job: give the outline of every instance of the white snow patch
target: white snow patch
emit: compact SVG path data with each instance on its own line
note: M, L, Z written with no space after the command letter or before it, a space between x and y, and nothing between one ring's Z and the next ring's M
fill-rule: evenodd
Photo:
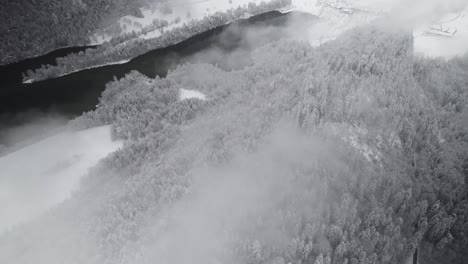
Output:
M206 100L206 96L202 93L198 91L193 90L181 89L180 90L180 100L190 99L192 98L196 98L202 100Z
M349 143L352 147L359 151L369 162L376 161L380 161L381 157L380 153L379 152L372 149L360 139L357 135L351 134L346 137L342 137L344 141Z
M139 36L139 38L147 40L150 39L156 38L162 35L161 34L161 33L159 29L155 29L155 30L148 32ZM165 30L171 30L166 27Z
M0 220L0 234L18 224L29 221L38 216L42 213L70 197L72 192L78 188L81 177L102 158L121 147L123 142L111 142L110 126L103 126L76 132L65 132L48 138L0 158L0 206L2 213Z

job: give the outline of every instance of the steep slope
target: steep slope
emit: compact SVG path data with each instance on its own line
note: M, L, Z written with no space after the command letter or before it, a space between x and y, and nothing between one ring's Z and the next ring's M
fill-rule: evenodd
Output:
M0 7L0 15L2 19L0 30L2 37L0 44L0 52L2 56L0 59L0 64L6 64L26 58L33 57L44 54L52 50L69 46L85 45L90 43L88 37L91 32L99 27L112 17L121 14L127 14L141 5L143 1L111 0L98 1L84 0L55 0L47 1L25 0L6 0Z

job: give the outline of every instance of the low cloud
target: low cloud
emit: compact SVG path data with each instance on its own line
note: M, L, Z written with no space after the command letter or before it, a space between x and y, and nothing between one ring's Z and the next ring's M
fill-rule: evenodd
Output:
M295 223L284 218L284 212L311 214L327 201L320 198L324 191L318 171L318 167L339 170L344 167L336 157L332 147L315 136L291 128L293 124L286 125L282 124L267 138L262 148L252 154L240 153L229 163L219 167L206 167L192 170L194 181L189 193L180 201L161 212L155 217L150 226L139 229L144 236L138 243L141 252L135 253L133 246L129 254L143 257L136 260L132 259L129 263L145 263L155 259L162 263L241 263L239 256L248 256L266 261L273 261L267 252L270 248L286 249L288 244L295 236L294 229Z
M0 157L4 153L13 151L41 139L61 131L68 121L66 117L62 115L54 113L46 113L36 110L29 110L29 111L10 114L0 114Z
M468 4L468 0L412 0L408 1L400 0L384 0L386 1L381 1L381 3L392 7L390 13L390 17L396 26L406 26L411 27L418 26L421 24L433 23L439 21L442 17L448 13L453 13L462 11Z

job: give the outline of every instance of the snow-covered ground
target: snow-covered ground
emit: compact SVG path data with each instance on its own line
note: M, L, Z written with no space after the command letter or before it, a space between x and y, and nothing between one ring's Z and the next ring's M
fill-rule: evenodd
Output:
M180 90L180 94L179 96L180 100L191 99L191 98L195 98L203 100L206 100L206 95L198 91L193 90L181 89Z
M15 225L29 221L70 197L71 193L79 187L80 178L86 174L89 168L95 165L102 158L121 147L122 143L111 141L109 125L76 132L65 132L48 138L0 158L0 206L2 213L0 219L0 234Z
M114 23L118 23L122 29L121 35L132 33L133 30L138 34L145 27L152 25L154 19L165 20L170 24L163 30L169 30L172 28L183 25L193 19L194 20L202 19L203 17L211 15L217 12L224 12L229 9L246 5L249 3L253 3L260 4L263 0L172 0L171 2L172 13L169 14L161 12L161 5L156 5L150 9L141 9L144 17L140 18L128 15L119 19ZM90 38L92 45L98 45L110 40L112 37L108 34L101 32L93 34ZM147 33L146 35L141 34L140 37L145 39L157 37L159 36L159 32L157 29L156 31ZM178 22L176 24L175 22L177 18Z

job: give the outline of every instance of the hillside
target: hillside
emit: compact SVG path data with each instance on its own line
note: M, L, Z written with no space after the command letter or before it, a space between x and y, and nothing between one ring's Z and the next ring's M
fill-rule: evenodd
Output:
M52 0L48 1L28 0L7 0L2 2L0 9L0 15L2 19L0 26L0 32L2 36L0 43L0 64L5 64L31 57L39 56L56 49L71 46L85 45L90 43L89 38L91 32L103 26L114 17L121 15L131 14L146 2L145 0L132 1L126 0L106 0L102 1L86 0Z
M448 61L414 58L413 32L376 26L364 26L345 33L334 40L314 48L308 43L282 40L260 47L252 54L252 65L240 70L224 71L216 66L191 64L180 66L165 78L150 79L136 72L109 84L96 109L73 121L71 125L77 129L111 124L113 138L124 140L124 147L104 159L87 175L73 197L33 222L0 236L0 263L100 263L219 263L403 263L419 248L421 257L442 263L467 263L468 206L466 180L468 164L467 57ZM181 89L203 93L205 101L194 98L181 101Z

